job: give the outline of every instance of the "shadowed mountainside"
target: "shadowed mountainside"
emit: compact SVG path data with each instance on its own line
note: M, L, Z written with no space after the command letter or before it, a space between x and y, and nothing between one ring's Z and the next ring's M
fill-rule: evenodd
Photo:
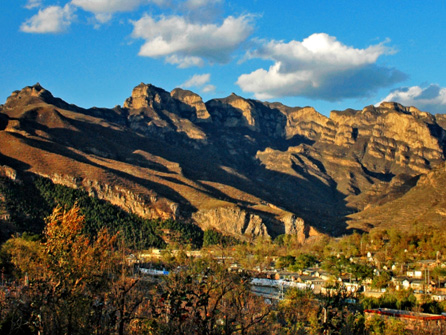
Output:
M122 106L111 109L99 108L84 109L64 102L37 84L14 92L0 108L0 164L22 172L34 173L71 187L82 187L91 194L147 218L174 218L194 222L204 229L212 227L232 236L249 238L261 235L275 236L284 233L296 233L303 240L320 232L336 235L346 232L347 221L371 210L375 207L401 197L413 188L420 175L429 174L444 162L445 131L443 118L393 103L382 103L379 107L369 106L361 110L333 111L328 119L310 107L292 107L242 98L236 95L204 102L196 93L176 88L171 93L149 84L139 84ZM365 224L362 216L361 222L352 226L363 229L383 223L376 219Z

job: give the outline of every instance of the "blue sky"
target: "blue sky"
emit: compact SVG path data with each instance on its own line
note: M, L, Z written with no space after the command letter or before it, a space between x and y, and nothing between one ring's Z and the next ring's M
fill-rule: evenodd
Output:
M385 100L397 101L433 113L446 113L446 4L445 0L417 1L287 1L246 0L242 1L217 0L4 0L0 6L0 103L4 102L12 91L39 82L56 96L83 107L112 107L123 102L139 82L150 83L170 91L176 87L189 89L201 95L204 101L227 96L233 92L247 98L281 102L290 106L312 106L327 116L330 110L356 109Z

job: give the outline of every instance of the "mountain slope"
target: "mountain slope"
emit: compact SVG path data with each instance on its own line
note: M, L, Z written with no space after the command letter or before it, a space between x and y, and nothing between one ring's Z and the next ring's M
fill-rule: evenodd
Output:
M349 216L349 227L366 230L371 227L389 227L391 226L406 230L415 225L421 225L425 230L430 227L443 228L446 221L446 168L445 164L441 164L430 172L415 179L416 184L401 196L377 206Z
M247 99L235 95L203 102L197 94L179 88L169 92L149 84L138 84L123 105L110 109L83 109L64 102L37 84L13 93L0 108L0 164L50 178L57 183L86 189L89 193L145 217L175 218L193 222L204 228L214 227L225 233L240 237L297 233L302 240L318 232L337 235L346 231L348 215L401 196L413 186L413 178L430 171L444 161L445 130L440 126L445 122L429 114L393 103L384 103L378 107L369 106L360 111L333 111L328 119L310 107L299 108Z

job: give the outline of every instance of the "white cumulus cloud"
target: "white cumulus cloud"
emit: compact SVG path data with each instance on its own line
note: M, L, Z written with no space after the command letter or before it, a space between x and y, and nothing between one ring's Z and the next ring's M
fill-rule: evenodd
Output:
M253 32L252 16L248 15L237 17L227 17L221 25L213 24L202 24L189 21L183 17L177 16L162 17L157 20L151 16L146 15L137 21L133 21L134 29L131 35L135 38L140 38L146 40L139 51L139 55L155 58L164 57L166 61L182 67L198 66L203 65L204 60L208 60L212 63L227 63L230 59L232 52L238 48L249 36Z
M446 113L446 88L442 88L437 84L432 84L424 88L417 86L399 88L393 91L380 102L387 101L397 102L407 106L414 106L421 110L433 113Z
M111 19L116 12L131 12L143 5L153 4L159 7L165 8L163 7L171 8L177 11L183 12L187 12L189 17L196 18L200 18L204 21L218 13L220 5L224 0L186 0L182 1L164 0L72 0L71 4L94 14L97 21L101 23L105 23ZM28 0L31 2L37 2L42 0Z
M395 53L393 49L382 43L363 49L359 49L344 45L334 37L324 33L313 34L302 41L293 41L286 43L281 41L259 42L260 46L247 54L246 59L257 58L269 60L274 62L267 70L262 68L239 77L236 83L246 92L252 92L258 99L269 99L274 97L293 96L300 96L331 101L337 101L345 98L362 97L372 94L378 89L395 83L405 79L406 75L395 69L382 66L376 64L377 59L382 55Z
M37 14L33 16L22 24L20 28L21 31L29 33L60 33L65 31L69 27L71 23L74 18L73 12L73 8L68 4L63 7L57 6L50 6L43 9L39 10Z

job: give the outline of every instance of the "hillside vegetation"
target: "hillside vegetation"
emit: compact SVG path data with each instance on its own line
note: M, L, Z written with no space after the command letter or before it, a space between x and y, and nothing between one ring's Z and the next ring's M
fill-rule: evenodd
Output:
M126 245L134 249L163 248L167 245L162 237L164 228L177 233L173 242L188 244L195 248L200 247L203 243L203 232L199 227L186 223L179 223L173 220L155 220L143 219L135 214L129 213L120 208L109 203L91 196L85 191L81 189L75 189L60 185L54 184L51 180L37 176L33 176L20 182L14 182L7 178L0 176L0 192L4 199L2 205L11 216L10 221L15 227L16 231L21 233L25 232L37 234L41 234L45 223L45 219L55 207L70 208L76 205L81 208L81 213L85 218L84 233L94 237L101 229L106 228L112 233L120 232L125 237ZM3 241L8 237L7 232L3 232Z

